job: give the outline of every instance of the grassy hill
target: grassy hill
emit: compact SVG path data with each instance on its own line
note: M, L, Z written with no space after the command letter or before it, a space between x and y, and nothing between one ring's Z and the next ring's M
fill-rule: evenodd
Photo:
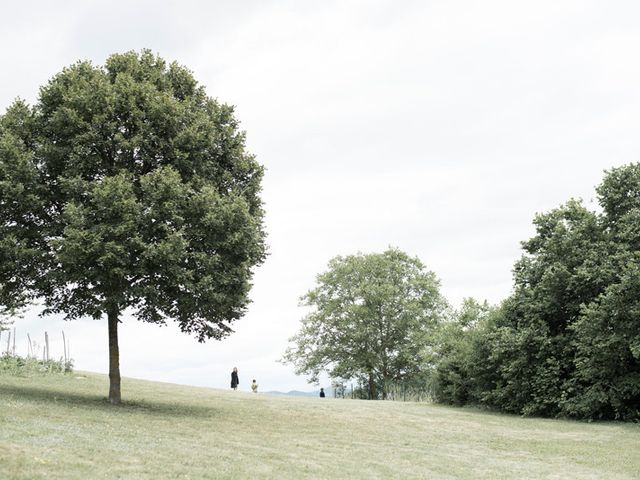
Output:
M523 418L426 404L269 396L123 379L123 396L127 404L114 408L106 403L107 377L84 373L71 375L24 378L0 375L0 479L62 478L66 479L127 478L143 479L258 478L355 478L504 479L508 478L563 479L636 479L640 477L640 424L588 423Z

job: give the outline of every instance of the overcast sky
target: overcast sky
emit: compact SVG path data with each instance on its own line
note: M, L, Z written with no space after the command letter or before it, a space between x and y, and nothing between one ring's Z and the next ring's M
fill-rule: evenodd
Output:
M270 256L256 272L251 306L246 317L235 323L236 333L223 341L201 344L173 327L146 326L125 315L120 334L122 375L228 389L230 368L238 366L242 389L255 377L263 390L311 389L304 378L295 376L292 368L275 363L298 328L302 312L297 303L333 255L379 251L394 245L419 258L441 278L443 294L456 306L466 295L496 303L511 293L511 267L521 254L520 242L531 236L533 215L554 208L572 197L581 197L590 206L605 169L640 160L640 3L635 1L350 1L292 2L23 1L0 6L0 108L1 112L18 96L34 103L39 87L69 63L87 58L101 65L110 53L148 48L191 69L210 95L234 106L247 136L248 148L267 169L263 189ZM46 329L52 338L52 354L62 355L61 331L65 329L78 370L108 372L106 321L82 320L66 323L56 317L39 318L35 307L16 323L19 353L26 354L26 333L41 342Z

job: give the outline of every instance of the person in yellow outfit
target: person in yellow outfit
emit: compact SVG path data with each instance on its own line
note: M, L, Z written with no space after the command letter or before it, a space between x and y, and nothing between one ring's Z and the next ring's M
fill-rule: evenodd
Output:
M258 384L257 384L255 379L253 379L253 381L251 385L251 390L254 392L252 393L257 393L258 391Z

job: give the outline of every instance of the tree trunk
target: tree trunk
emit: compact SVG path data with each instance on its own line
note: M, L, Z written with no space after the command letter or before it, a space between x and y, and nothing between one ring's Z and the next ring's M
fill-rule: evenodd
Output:
M386 400L388 397L388 393L389 387L388 382L389 374L387 366L387 356L385 351L385 358L383 366L382 375L382 400Z
M121 381L119 365L118 327L118 312L117 308L109 308L107 313L108 317L109 347L109 376L110 380L109 397L109 403L116 405L121 403L121 389L120 387Z
M370 399L373 400L377 400L377 395L376 390L375 383L372 371L369 371L369 391Z

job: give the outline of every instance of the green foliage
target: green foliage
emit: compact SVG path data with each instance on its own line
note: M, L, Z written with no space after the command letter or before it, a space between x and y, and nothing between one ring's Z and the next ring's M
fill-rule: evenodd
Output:
M432 332L444 315L446 303L439 292L439 283L433 272L428 271L420 261L396 249L390 249L381 254L355 255L334 258L329 263L329 270L317 276L317 286L302 297L302 304L313 309L303 320L300 332L290 339L295 344L286 351L284 360L295 365L297 373L309 375L315 383L321 371L327 371L333 378L354 379L369 384L369 398L377 398L379 389L386 398L390 383L404 379L408 381L424 374L423 367L429 351Z
M244 148L244 137L231 108L207 96L188 70L144 51L112 55L103 67L80 61L64 69L41 88L37 103L31 108L21 101L15 102L0 120L0 305L19 306L32 298L43 298L48 312L63 312L69 320L81 317L101 318L106 313L131 308L139 320L163 324L167 318L176 319L183 331L195 334L199 340L225 337L231 330L230 323L241 316L247 307L252 268L265 258L262 205L259 194L263 169Z
M1 314L0 315L0 332L7 330L8 330L12 322L5 316Z
M57 360L41 360L31 357L23 357L16 355L3 354L0 358L0 374L7 374L15 376L28 376L48 374L54 374L71 373L73 370L73 360L64 361L63 359Z
M496 314L496 309L489 306L486 301L481 303L472 298L465 298L461 308L453 314L450 320L442 324L438 331L436 346L431 362L433 369L429 382L433 397L438 402L456 405L481 402L481 392L479 388L479 383L483 377L487 359L487 352L483 351L480 333L493 321Z
M0 305L0 332L8 330L13 323L16 317L20 318L22 313L22 312L14 308L7 308Z
M223 338L231 332L231 323L241 317L246 310L253 268L264 260L266 254L262 204L259 195L263 169L245 149L245 139L231 108L209 97L187 69L175 63L169 64L147 51L111 55L102 67L83 61L67 67L41 88L38 101L32 108L17 100L0 119L0 305L15 309L36 298L44 299L45 313L63 313L67 319L108 316L112 404L121 402L117 329L120 313L129 308L140 321L162 324L173 318L183 332L194 334L200 341Z
M552 416L562 415L593 419L640 419L640 221L640 165L634 164L609 171L598 190L603 213L590 212L576 199L535 219L536 236L523 243L525 253L514 269L515 292L490 316L490 321L480 322L466 332L461 324L450 325L440 345L435 381L439 399L451 403L479 403L513 413Z

